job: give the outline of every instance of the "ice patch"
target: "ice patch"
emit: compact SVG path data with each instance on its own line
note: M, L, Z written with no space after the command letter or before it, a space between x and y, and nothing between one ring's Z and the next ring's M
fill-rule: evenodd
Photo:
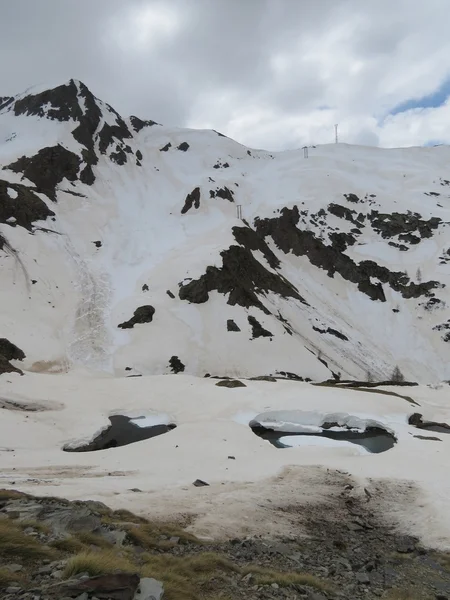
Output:
M360 454L369 454L369 452L363 447L347 441L335 440L323 437L313 436L283 436L278 439L280 444L289 447L320 446L346 448L350 448Z

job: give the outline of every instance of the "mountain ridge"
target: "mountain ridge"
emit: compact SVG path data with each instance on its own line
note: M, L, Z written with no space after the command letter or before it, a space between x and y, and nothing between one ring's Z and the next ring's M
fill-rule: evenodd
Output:
M243 376L274 375L283 371L316 381L331 377L388 379L397 364L408 379L432 382L450 378L448 283L450 197L447 147L387 150L339 145L311 147L307 159L301 150L276 153L250 149L213 130L177 130L135 117L123 118L112 107L95 97L83 83L73 80L49 90L41 88L13 97L0 97L0 232L1 334L24 351L23 369L56 372L82 366L123 376L131 369L132 374L170 373L175 358L189 374ZM147 322L137 315L152 315ZM226 326L232 320L237 329Z

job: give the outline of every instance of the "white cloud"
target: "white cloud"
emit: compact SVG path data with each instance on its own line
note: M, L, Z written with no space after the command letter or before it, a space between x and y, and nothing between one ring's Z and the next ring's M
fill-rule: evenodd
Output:
M450 37L448 33L448 0L380 0L371 3L358 0L160 0L79 0L75 3L57 3L53 0L21 0L3 5L0 26L0 48L3 56L10 56L3 69L1 95L21 91L33 84L75 77L84 81L94 92L122 112L181 126L212 127L249 145L278 149L334 141L334 123L339 122L341 141L389 146L423 144L435 139L450 142L449 105L433 109L417 110L386 117L390 110L405 101L432 93L450 76Z

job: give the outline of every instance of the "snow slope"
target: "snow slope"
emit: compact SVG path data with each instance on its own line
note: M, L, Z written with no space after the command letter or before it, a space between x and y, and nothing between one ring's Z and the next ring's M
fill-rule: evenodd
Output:
M230 389L218 387L212 378L154 376L137 378L90 377L77 371L57 376L49 374L4 375L0 376L0 398L11 403L0 409L0 487L15 488L34 494L99 500L109 505L167 519L173 514L195 515L195 531L204 535L232 537L243 533L282 535L284 525L273 511L276 506L298 505L305 501L324 502L330 490L327 486L327 469L349 472L355 479L358 493L367 488L372 493L371 507L379 506L385 518L390 518L403 529L420 536L425 543L450 548L450 482L448 476L449 433L437 433L419 430L408 424L408 417L419 410L426 421L450 422L447 384L434 389L427 386L410 387L405 392L419 405L413 405L401 397L363 391L314 386L306 383L286 381L246 381L247 388ZM397 442L393 448L380 454L362 453L359 446L339 442L278 449L251 432L249 421L265 413L270 423L281 430L289 422L288 430L334 418L360 428L377 423L395 434ZM62 452L64 446L89 442L108 425L108 416L115 414L146 418L147 424L175 423L177 428L164 435L117 448L81 453ZM209 483L211 487L195 488L191 483L199 478ZM440 441L417 438L420 434L437 437ZM312 438L296 438L311 443Z
M302 150L277 153L249 149L213 131L176 129L136 119L123 119L110 106L95 98L83 84L72 80L58 88L30 90L18 97L0 99L0 326L0 334L18 346L27 355L19 366L26 371L57 372L83 367L120 376L132 374L161 374L183 370L184 374L246 376L289 373L319 381L330 377L388 379L397 364L407 378L425 383L450 379L448 283L450 250L450 150L446 146L389 150L342 145L311 147L306 160ZM139 316L130 322L137 308L151 306Z

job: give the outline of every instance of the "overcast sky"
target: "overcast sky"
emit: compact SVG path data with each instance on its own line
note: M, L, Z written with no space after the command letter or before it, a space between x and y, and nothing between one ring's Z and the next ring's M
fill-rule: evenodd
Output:
M124 117L132 114L168 125L216 129L245 144L274 150L334 141L334 123L339 123L340 141L383 146L399 146L450 143L450 0L0 0L0 95L16 94L37 83L59 84L73 77L84 82L96 95L114 106Z

